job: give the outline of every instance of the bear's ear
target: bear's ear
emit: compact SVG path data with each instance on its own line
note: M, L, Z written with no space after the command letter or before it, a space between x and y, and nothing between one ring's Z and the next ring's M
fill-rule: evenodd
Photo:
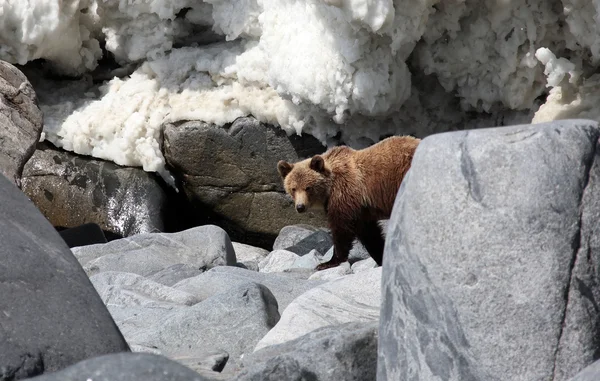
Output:
M277 168L279 173L283 180L290 173L294 165L283 160L280 160L277 165Z
M316 155L311 159L310 166L311 169L320 173L324 172L325 166L324 160L322 156L320 155Z

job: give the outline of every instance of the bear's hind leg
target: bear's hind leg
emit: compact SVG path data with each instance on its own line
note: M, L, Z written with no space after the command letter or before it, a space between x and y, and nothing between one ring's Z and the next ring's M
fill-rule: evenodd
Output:
M361 222L357 230L357 234L358 238L370 255L380 267L382 264L385 242L381 228L376 220L367 220Z

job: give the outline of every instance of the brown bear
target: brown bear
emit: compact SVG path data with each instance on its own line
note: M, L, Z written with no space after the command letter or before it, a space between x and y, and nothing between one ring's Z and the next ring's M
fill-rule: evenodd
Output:
M322 154L293 164L282 160L278 162L277 169L283 180L285 190L293 198L296 210L301 213L310 208L323 207L326 213L334 244L334 252L331 260L318 266L317 270L334 267L347 260L354 239L358 238L378 265L382 264L384 245L384 240L378 220L389 218L401 183L411 164L414 153L421 140L410 136L392 136L362 150L356 150L346 146L335 147Z

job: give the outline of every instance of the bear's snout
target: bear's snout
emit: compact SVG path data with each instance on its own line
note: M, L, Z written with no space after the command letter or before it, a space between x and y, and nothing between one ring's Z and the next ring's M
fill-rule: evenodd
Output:
M297 212L302 213L306 210L306 208L304 204L297 204L296 207Z

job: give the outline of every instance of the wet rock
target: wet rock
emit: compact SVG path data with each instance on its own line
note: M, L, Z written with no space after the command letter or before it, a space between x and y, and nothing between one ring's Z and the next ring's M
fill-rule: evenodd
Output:
M113 163L82 156L56 149L47 143L42 143L25 166L23 173L22 189L55 227L71 228L90 222L98 224L104 231L112 233L117 237L124 237L136 234L164 231L163 215L165 211L167 200L166 194L153 175L137 168L121 167Z
M42 131L42 113L38 106L36 93L25 75L14 66L0 59L0 172L16 185L20 187L23 168L33 153Z

